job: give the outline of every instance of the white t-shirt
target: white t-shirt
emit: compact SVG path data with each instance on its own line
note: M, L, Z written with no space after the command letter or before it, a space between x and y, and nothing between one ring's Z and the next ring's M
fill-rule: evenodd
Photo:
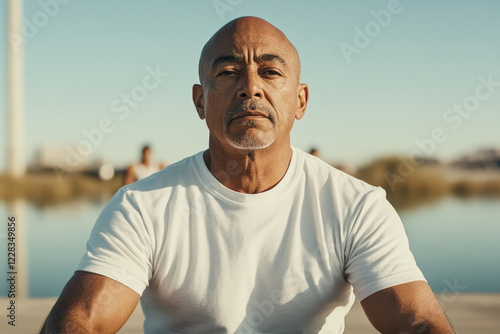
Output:
M144 326L145 333L343 333L344 317L354 301L353 292L361 299L387 287L415 280L425 280L415 263L400 219L386 199L384 189L376 188L335 169L322 161L294 147L293 156L285 176L273 189L257 194L242 194L226 188L211 174L204 162L202 152L178 162L147 178L122 188L106 206L97 221L78 269L103 275L120 282L142 295L141 302L146 318Z

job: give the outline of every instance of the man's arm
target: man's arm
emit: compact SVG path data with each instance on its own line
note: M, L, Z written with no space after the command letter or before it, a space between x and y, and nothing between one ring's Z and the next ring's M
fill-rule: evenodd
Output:
M416 333L420 334L427 333L435 333L442 334L454 333L454 331L433 293L427 283L423 281L415 281L387 288L377 292L367 297L360 302L369 320L376 329L382 333Z
M115 333L123 326L134 310L138 303L140 297L136 292L124 285L112 279L96 274L81 271L77 271L66 285L61 295L52 309L40 333Z

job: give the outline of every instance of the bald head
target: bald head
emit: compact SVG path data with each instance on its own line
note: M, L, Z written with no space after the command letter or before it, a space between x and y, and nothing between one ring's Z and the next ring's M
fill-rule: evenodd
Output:
M297 76L297 80L300 80L300 61L299 56L295 48L282 31L263 19L256 17L241 17L231 21L218 30L209 40L202 49L199 62L199 72L200 82L202 85L210 68L219 57L233 53L242 45L252 43L258 47L259 43L273 46L284 55L280 57L277 53L278 60L286 63L292 73Z

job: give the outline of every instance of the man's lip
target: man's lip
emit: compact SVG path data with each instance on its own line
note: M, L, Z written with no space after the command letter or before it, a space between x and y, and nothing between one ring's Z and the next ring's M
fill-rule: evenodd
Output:
M231 120L233 120L244 117L249 116L256 116L261 117L268 118L270 117L266 114L261 112L255 111L244 111L246 112L242 112L235 115Z

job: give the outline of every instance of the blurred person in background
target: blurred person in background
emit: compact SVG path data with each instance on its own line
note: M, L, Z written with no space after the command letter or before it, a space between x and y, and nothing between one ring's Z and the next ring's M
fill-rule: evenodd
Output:
M314 147L310 149L309 153L314 156L320 158L321 158L319 152L317 148Z
M162 163L153 162L151 157L152 155L151 149L149 145L145 145L142 149L141 154L141 162L133 164L128 167L124 179L124 185L127 185L149 176L163 169L166 165Z

